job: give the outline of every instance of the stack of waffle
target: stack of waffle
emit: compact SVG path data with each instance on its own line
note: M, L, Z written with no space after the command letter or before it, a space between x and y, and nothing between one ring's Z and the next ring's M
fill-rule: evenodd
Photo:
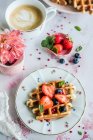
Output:
M44 93L42 91L42 85L44 84L42 84L37 86L39 87L33 91L29 94L29 98L26 103L26 104L28 107L29 108L32 110L33 114L35 114L37 120L45 120L54 119L61 118L71 113L72 104L71 103L75 94L74 91L75 91L75 87L71 84L65 84L61 87L59 88L63 90L66 95L68 99L68 102L64 103L65 104L59 103L56 105L52 105L54 106L50 108L46 110L45 110L42 112L40 112L39 107L40 100L44 95ZM50 84L56 87L55 88L55 89L59 89L58 84L61 81L54 81L47 83ZM58 108L62 107L60 108L65 107L65 111L60 112L60 109Z
M84 13L85 12L89 12L90 14L93 13L93 0L50 0L53 2L63 5L71 5L72 6L79 11Z

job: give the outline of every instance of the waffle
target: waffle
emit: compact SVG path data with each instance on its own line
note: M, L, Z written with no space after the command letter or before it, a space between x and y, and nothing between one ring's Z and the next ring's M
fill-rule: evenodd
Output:
M90 14L93 13L93 0L74 0L73 3L75 8L79 11L83 12L84 13L88 11Z
M88 12L91 14L93 13L93 0L49 0L56 3L57 3L61 5L68 5L68 4L75 8L75 10L76 8L78 12L79 11L83 13Z
M67 5L67 1L65 0L51 0L52 2L57 3L63 5Z
M42 84L38 85L38 88L33 91L29 94L29 98L26 103L27 106L32 110L33 114L35 114L37 120L41 120L54 119L61 118L71 113L72 104L71 103L73 99L73 95L75 90L75 87L71 84L65 84L59 88L58 85L58 83L61 81L54 81L47 83L50 84L56 87L54 88L57 89L62 89L66 95L68 99L68 102L63 104L57 103L59 104L55 105L52 107L46 110L43 111L45 112L40 113L39 106L40 99L44 96L43 92L42 91ZM59 109L61 107L62 107L65 106L66 110L64 112L60 112Z
M51 1L58 4L63 5L65 5L72 4L72 0L49 0Z

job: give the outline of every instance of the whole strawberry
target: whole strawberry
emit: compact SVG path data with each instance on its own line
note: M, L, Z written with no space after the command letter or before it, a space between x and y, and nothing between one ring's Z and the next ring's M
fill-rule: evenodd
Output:
M73 43L69 38L65 38L62 42L62 44L65 50L66 49L67 50L68 48L68 50L72 48L73 47Z
M64 39L64 35L60 33L54 35L55 39L55 41L54 39L55 44L60 44L63 39Z

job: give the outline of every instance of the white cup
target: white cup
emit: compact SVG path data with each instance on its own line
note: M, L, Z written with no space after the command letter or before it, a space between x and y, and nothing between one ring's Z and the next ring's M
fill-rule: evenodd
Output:
M22 5L32 5L40 9L43 15L43 20L41 24L41 25L36 28L32 30L27 31L23 31L24 35L26 36L30 36L30 38L31 38L35 37L41 33L42 29L43 29L46 22L47 21L53 18L56 14L56 9L52 7L50 7L46 8L39 0L16 0L13 2L7 7L5 15L5 18L8 25L11 30L14 29L16 30L16 28L11 25L10 22L9 17L10 19L10 14L12 13L14 9Z

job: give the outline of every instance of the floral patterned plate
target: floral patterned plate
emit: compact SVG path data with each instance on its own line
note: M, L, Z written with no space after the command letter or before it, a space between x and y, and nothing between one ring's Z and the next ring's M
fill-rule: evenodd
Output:
M70 73L64 70L57 68L45 68L36 71L32 73L27 77L24 79L20 85L16 95L15 105L16 107L17 113L20 118L24 123L27 127L39 133L46 134L56 134L68 131L70 129L76 125L78 123L82 116L84 112L86 103L85 94L84 90L78 79L77 79ZM31 111L26 107L25 103L28 98L28 95L32 89L36 88L38 84L42 83L46 81L46 82L55 80L59 80L60 79L64 79L65 81L73 83L76 87L76 100L72 102L73 106L73 108L71 114L63 118L62 118L55 120L51 120L50 122L42 121L42 122L35 119Z
M54 3L49 0L41 0L44 1L47 5L57 8L57 10L61 12L74 14L81 13L79 12L74 8L71 6L64 6Z

